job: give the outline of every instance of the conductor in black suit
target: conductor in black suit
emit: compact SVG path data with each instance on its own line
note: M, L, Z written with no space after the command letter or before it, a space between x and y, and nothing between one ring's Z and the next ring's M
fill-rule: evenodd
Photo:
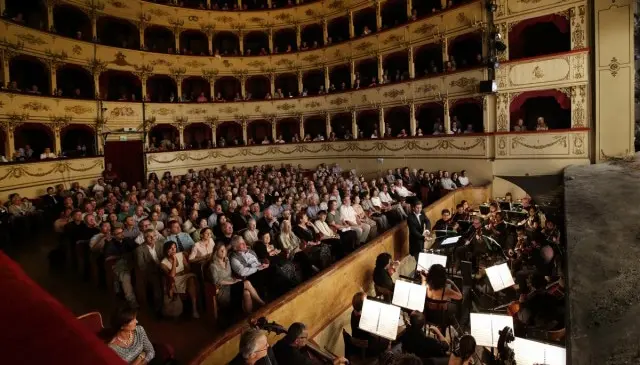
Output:
M411 205L412 212L408 216L407 221L409 232L409 251L412 256L414 256L417 263L419 253L424 251L424 247L425 239L431 229L431 224L429 220L425 215L423 211L423 206L421 200L415 200Z

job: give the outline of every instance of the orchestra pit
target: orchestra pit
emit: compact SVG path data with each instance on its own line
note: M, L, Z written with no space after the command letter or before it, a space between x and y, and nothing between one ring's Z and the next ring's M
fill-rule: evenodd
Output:
M640 83L637 1L621 0L0 0L0 257L2 364L316 365L327 364L384 365L617 365L638 363L637 222Z

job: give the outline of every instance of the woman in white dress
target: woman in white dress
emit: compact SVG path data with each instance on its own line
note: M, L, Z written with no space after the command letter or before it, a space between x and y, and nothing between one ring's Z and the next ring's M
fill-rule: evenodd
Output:
M201 229L199 234L200 240L196 242L193 248L190 253L189 258L190 262L198 261L207 260L211 257L215 244L212 237L213 237L212 230L207 227Z
M163 250L163 254L164 258L161 263L161 268L166 275L167 283L167 293L170 298L177 294L183 294L188 293L191 299L192 306L192 314L193 318L199 318L199 314L197 310L197 292L196 279L194 274L190 273L188 260L181 252L177 252L177 246L175 242L171 241L167 241L164 245Z

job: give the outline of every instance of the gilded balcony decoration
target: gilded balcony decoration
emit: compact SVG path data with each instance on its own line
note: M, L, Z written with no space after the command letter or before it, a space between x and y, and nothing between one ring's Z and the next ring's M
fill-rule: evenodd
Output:
M495 155L498 159L519 158L588 158L589 129L578 129L576 130L566 130L550 131L538 133L533 132L500 134L496 136L495 146L496 150Z
M21 46L18 51L41 58L47 58L47 52L55 51L56 55L65 55L64 62L89 67L97 62L107 68L133 72L138 68L145 66L152 66L154 74L171 75L174 68L184 68L186 76L201 76L204 69L217 70L220 76L232 74L232 70L245 70L251 75L264 73L264 68L276 72L286 72L295 67L305 70L317 68L321 65L330 67L352 60L358 60L378 54L385 55L397 51L399 42L404 45L418 47L424 44L436 42L431 31L419 31L428 28L433 30L444 36L453 37L476 30L467 24L460 24L455 20L462 13L468 19L483 19L483 5L479 1L458 7L455 11L441 13L437 16L425 18L400 27L390 28L367 37L357 38L351 41L300 53L282 54L260 57L216 57L161 54L113 47L80 41L28 28L3 20L6 31L4 43L7 47L12 44ZM171 8L182 10L189 9Z
M497 0L498 8L495 14L496 20L515 17L533 17L537 13L548 12L553 9L554 11L561 7L569 5L567 4L583 3L583 1L567 0Z

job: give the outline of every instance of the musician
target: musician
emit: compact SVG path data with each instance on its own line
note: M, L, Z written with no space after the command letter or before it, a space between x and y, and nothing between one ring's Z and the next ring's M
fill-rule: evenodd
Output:
M466 233L462 237L461 241L464 245L456 248L455 255L457 264L463 260L469 260L469 255L471 255L471 260L476 261L479 256L488 253L489 247L487 242L484 236L486 233L480 217L474 216L471 225Z
M390 297L393 293L395 286L393 281L392 276L397 266L397 263L393 261L391 255L388 253L382 253L377 256L374 270L373 274L373 278L374 284L382 290L385 297Z
M437 220L433 228L435 232L436 231L448 231L446 232L436 232L437 236L442 236L446 235L450 231L458 231L459 225L451 219L451 213L449 209L443 209L441 212L441 219Z
M464 335L459 339L459 344L450 355L448 365L468 365L472 363L472 358L475 353L476 349L476 342L472 335Z
M366 340L368 345L367 353L372 356L376 356L384 351L388 348L389 341L383 338L371 334L359 328L360 319L362 314L363 303L366 298L366 294L363 292L357 292L352 299L352 306L353 310L351 314L350 322L351 326L351 337L361 340Z
M320 362L311 357L306 347L307 345L308 334L306 327L303 323L295 322L288 329L285 337L278 341L274 347L274 352L277 360L280 365L313 365L320 364ZM345 364L349 361L343 357L337 357L332 362L334 365Z
M261 330L255 329L250 329L241 334L240 340L239 353L228 365L252 365L261 363L261 360L267 358L269 346L266 335Z
M511 255L513 254L512 249L513 244L512 243L508 236L507 223L504 221L505 213L501 211L497 211L494 216L494 220L486 227L490 236L505 250L509 250Z
M532 253L529 261L524 263L522 268L514 268L514 271L517 270L515 275L516 283L518 284L521 296L529 293L529 288L527 284L527 279L532 275L537 274L550 279L557 275L557 265L555 252L552 247L548 245L544 245L538 249L535 249Z
M425 215L422 208L423 208L421 200L415 200L411 205L411 212L408 216L407 221L409 232L409 251L412 256L414 256L417 263L419 253L424 251L425 239L430 234L431 224L429 220Z
M414 354L421 358L441 358L446 357L449 347L446 339L437 327L430 327L438 339L430 337L425 334L424 327L426 322L423 313L414 310L410 315L409 326L403 334L398 338L402 345L403 351Z
M542 233L548 241L558 244L560 243L560 232L558 228L556 226L554 222L549 219L548 218L545 222L545 226L543 230L542 229Z
M531 292L520 299L520 308L516 315L516 317L520 323L527 327L532 327L549 330L553 329L564 324L564 319L563 310L564 305L563 300L559 299L547 291L548 280L540 273L534 273L531 278Z
M535 206L530 206L528 209L528 214L527 218L519 222L518 225L523 225L528 232L532 233L537 231L540 229L541 223L540 217Z
M486 217L486 218L490 223L494 221L496 213L501 211L499 206L498 203L494 202L491 202L489 206L489 212Z
M422 279L422 286L427 285L427 293L424 312L426 319L429 323L435 323L439 325L439 331L444 334L449 323L449 318L442 318L442 312L447 310L448 304L451 300L461 300L463 296L461 291L454 282L447 278L446 270L442 265L436 264L431 266L427 273L420 271Z
M470 221L471 219L469 212L465 210L464 206L465 205L461 203L456 205L456 212L454 216L453 215L453 220L454 222L465 221Z

